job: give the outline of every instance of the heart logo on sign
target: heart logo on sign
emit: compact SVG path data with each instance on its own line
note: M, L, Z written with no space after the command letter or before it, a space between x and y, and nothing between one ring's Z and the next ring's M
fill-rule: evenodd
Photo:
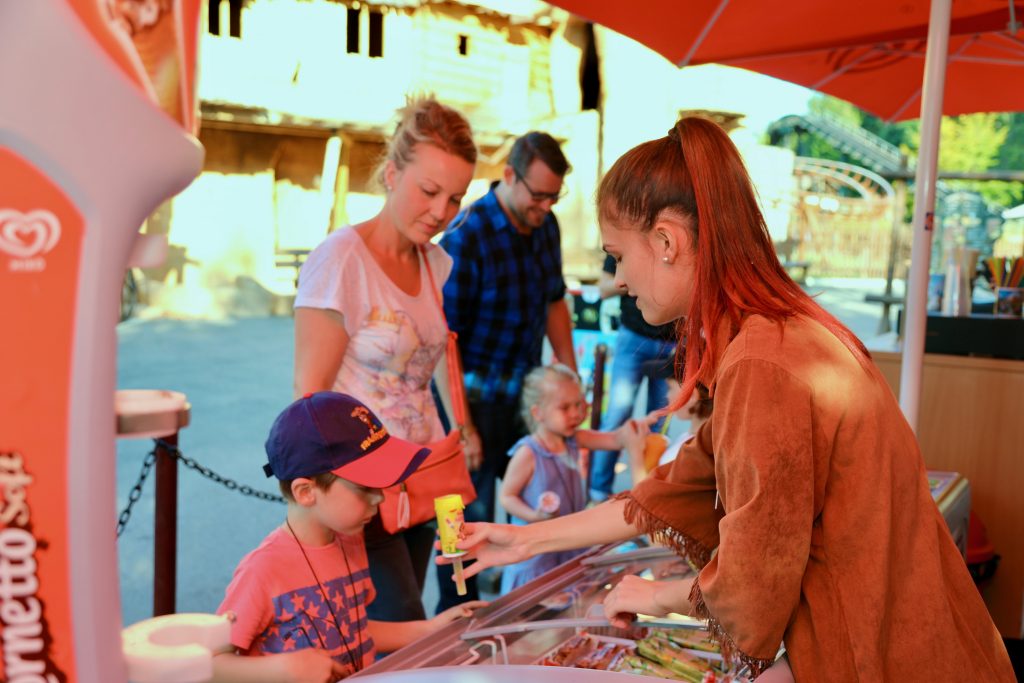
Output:
M17 258L31 258L51 251L60 239L60 225L56 216L48 210L37 209L25 213L10 209L0 209L0 250Z

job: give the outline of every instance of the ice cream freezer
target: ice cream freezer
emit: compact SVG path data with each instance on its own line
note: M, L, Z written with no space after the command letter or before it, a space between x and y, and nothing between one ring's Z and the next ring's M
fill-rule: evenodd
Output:
M504 683L579 681L637 681L636 674L701 683L705 680L744 680L743 671L722 672L723 660L701 621L678 615L662 619L641 619L628 630L614 628L604 619L601 604L605 596L623 576L635 574L654 579L683 579L694 574L691 567L667 548L647 545L645 539L639 538L626 542L597 547L492 602L468 620L460 620L388 656L356 675L361 678L383 674L380 680L419 683L441 682ZM965 551L970 503L969 481L957 473L928 471L929 487L959 549Z
M628 629L613 628L603 616L602 600L623 576L634 574L653 579L683 579L693 575L693 568L666 548L646 546L641 538L621 543L597 547L492 602L468 620L460 620L388 656L358 674L359 678L388 673L387 680L398 671L406 671L410 681L457 680L453 672L475 672L474 681L499 681L620 680L626 683L640 675L697 682L743 680L744 671L723 671L724 664L716 644L709 638L704 622L680 615L657 619L642 617Z

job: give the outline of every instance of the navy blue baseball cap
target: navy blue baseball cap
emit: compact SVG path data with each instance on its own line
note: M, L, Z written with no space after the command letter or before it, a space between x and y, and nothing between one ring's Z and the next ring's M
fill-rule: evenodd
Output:
M285 408L272 425L265 447L269 463L263 466L265 474L283 481L313 477L327 471L356 484L372 488L385 488L405 480L431 454L429 449L390 435L378 418L363 403L348 395L330 391L324 391L306 395Z

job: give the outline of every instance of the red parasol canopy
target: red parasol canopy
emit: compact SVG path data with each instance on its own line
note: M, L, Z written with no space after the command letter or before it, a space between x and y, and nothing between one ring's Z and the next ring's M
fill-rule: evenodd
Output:
M716 62L746 68L836 95L890 120L921 117L921 142L916 173L913 246L906 301L906 322L900 383L900 404L910 424L917 429L926 315L926 301L938 157L940 115L984 111L1024 110L1024 89L1019 87L1024 75L1024 38L1016 18L1024 13L1022 0L956 0L896 0L863 0L855 4L801 0L775 4L761 0L653 0L631 3L600 0L554 0L554 4L639 40L680 65Z
M757 0L650 0L632 3L604 0L554 0L553 4L640 41L680 66L707 63L720 63L759 72L833 95L891 121L919 117L929 21L929 3L918 1L863 0L854 4L801 0L780 3ZM943 112L948 115L982 111L1024 111L1024 33L1010 24L1024 15L1024 3L1005 0L957 0L952 5Z

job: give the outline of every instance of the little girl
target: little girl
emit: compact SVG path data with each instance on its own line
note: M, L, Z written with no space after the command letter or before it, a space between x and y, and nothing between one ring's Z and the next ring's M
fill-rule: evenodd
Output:
M642 446L648 430L646 423L630 420L613 433L577 429L586 417L586 403L579 377L567 366L558 364L534 369L525 377L522 395L522 415L531 433L517 442L509 452L511 459L501 486L499 500L509 515L511 523L521 525L583 510L588 504L588 483L580 449L620 450ZM583 552L579 549L538 555L526 561L507 566L502 573L501 593L505 594Z

